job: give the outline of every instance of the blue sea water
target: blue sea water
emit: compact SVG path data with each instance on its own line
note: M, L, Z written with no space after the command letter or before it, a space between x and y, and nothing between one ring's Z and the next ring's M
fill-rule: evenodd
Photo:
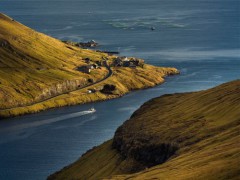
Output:
M135 111L141 104L150 99L167 93L171 93L200 90L209 88L228 81L240 78L240 2L236 0L190 0L120 0L14 0L0 1L0 11L10 16L24 24L39 31L63 40L86 41L93 39L101 44L100 49L107 50L120 51L121 55L141 57L148 63L160 66L175 66L181 71L181 75L167 78L164 84L150 89L133 92L121 98L97 103L52 109L35 114L8 119L0 122L0 179L13 180L44 179L50 174L76 160L87 150L111 138L117 127L130 117L131 113ZM96 114L85 111L94 106L97 110ZM154 32L149 29L155 27Z

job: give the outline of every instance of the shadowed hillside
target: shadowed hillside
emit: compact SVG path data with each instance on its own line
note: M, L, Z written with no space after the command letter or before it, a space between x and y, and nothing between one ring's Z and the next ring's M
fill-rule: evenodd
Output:
M78 161L58 172L50 176L49 179L144 179L217 179L240 179L240 84L240 80L236 80L216 87L211 89L197 92L166 95L151 100L142 105L123 125L118 128L113 139L89 151L81 157Z
M108 66L118 57L91 50L83 49L62 42L58 40L33 30L21 24L15 20L3 14L0 14L0 118L13 116L36 112L50 108L68 105L81 104L89 102L104 100L120 97L132 90L152 87L163 82L165 76L179 73L177 69L171 68L156 67L145 64L141 67L139 66L134 68L124 67L113 67L109 70ZM96 65L97 62L101 62L101 67L96 68L90 72L80 71L80 69L85 69L92 65ZM110 92L102 87L113 87L114 84L114 89ZM88 94L89 87L93 93Z

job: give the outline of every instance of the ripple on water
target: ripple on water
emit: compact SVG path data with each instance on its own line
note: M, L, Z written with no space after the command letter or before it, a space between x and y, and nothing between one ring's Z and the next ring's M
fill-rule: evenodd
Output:
M187 26L187 25L182 22L179 22L179 19L174 18L156 17L139 17L141 18L124 19L120 19L106 20L102 21L105 22L115 28L126 29L146 28L148 29L153 26L156 27L176 28L183 28Z

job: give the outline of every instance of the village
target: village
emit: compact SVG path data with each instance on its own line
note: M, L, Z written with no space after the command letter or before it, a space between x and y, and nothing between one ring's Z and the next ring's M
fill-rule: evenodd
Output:
M63 42L70 45L76 46L82 48L89 48L98 46L98 44L95 40L91 40L87 42L75 42L67 40L68 41L61 41Z
M97 69L101 69L102 67L106 67L109 71L108 75L104 78L110 77L112 75L112 71L111 67L117 68L121 67L130 68L136 69L135 68L139 67L143 68L144 66L144 60L131 57L132 58L125 57L127 56L123 56L121 57L117 57L110 61L107 59L103 58L102 61L93 61L89 58L85 58L84 60L87 65L78 67L78 70L84 73L90 74L92 70ZM100 92L101 92L105 94L110 94L116 89L115 85L105 84L100 90L99 88ZM94 93L98 90L94 89L88 89L87 92L89 94ZM94 79L88 79L88 83L97 83L92 80Z
M108 59L104 59L101 61L94 61L94 64L93 61L92 62L90 58L85 58L85 62L87 65L79 67L78 66L78 70L84 73L88 73L89 74L92 70L97 69L101 69L101 68L106 66L106 64L109 64L110 67L125 67L134 68L139 67L143 68L144 66L144 60L136 58L130 57L132 58L125 57L127 56L123 56L121 57L117 57L110 62L108 62Z
M144 60L132 57L120 56L116 56L110 63L109 60L104 58L101 60L95 61L89 58L85 58L85 63L88 65L82 66L77 68L78 71L89 74L92 70L97 69L101 69L102 66L107 67L105 66L114 67L125 67L134 68L139 67L143 68L144 64ZM98 46L98 43L96 41L92 40L86 43L80 42L78 43L70 41L63 41L64 43L79 47L85 48L90 47L94 47ZM96 52L101 52L106 53L111 56L112 56L115 54L119 54L119 52L111 51L106 51L96 50Z
M96 61L93 63L92 64L90 58L85 58L84 60L87 65L78 67L77 70L81 72L89 74L92 70L97 69L101 69L101 68L103 65L103 61L106 61L104 60L100 61Z
M114 59L112 65L110 66L117 67L127 67L134 68L139 67L143 68L144 64L144 60L136 58L133 57L129 58L125 56L121 56L123 57L118 57Z

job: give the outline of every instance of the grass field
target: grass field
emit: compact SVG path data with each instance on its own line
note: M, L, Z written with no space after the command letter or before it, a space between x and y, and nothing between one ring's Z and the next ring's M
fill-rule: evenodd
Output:
M78 71L76 67L87 65L83 59L90 58L92 63L106 59L110 62L116 57L102 53L80 48L66 44L58 40L33 30L12 19L4 14L0 14L0 118L14 116L41 111L50 108L96 101L104 100L121 96L134 89L140 89L153 86L162 83L164 76L179 73L175 68L166 68L150 66L146 64L143 69L139 67L135 69L127 68L113 68L113 76L100 83L93 86L90 88L101 89L106 84L115 84L117 88L113 94L103 94L98 91L93 94L87 94L87 88L79 90L78 89L89 84L88 79L92 79L95 82L104 78L108 73L106 68L97 69L88 74ZM70 90L77 90L70 93L65 93ZM56 98L48 99L57 95Z
M170 179L183 180L190 179L199 180L240 179L240 173L240 80L236 80L216 87L211 89L197 92L166 95L151 100L142 105L123 125L118 128L113 139L89 151L81 157L78 161L49 177L49 179L127 179L136 179L140 180L144 179Z

